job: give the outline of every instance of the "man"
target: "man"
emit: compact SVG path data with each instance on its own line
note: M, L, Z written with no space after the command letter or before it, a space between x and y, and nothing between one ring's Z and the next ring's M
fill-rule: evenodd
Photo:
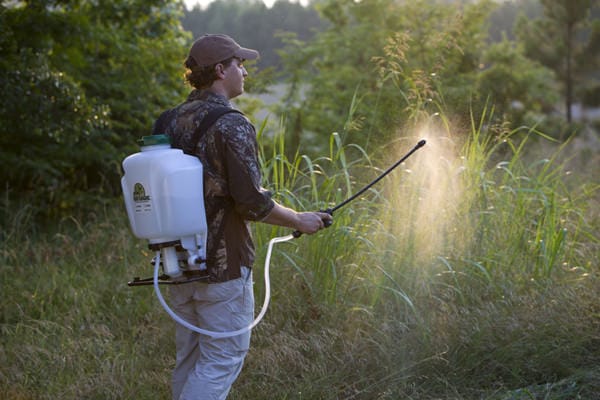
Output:
M286 227L308 234L315 233L332 220L330 214L318 212L296 212L275 202L268 191L262 188L255 129L245 116L238 112L230 112L222 115L194 141L194 132L211 110L224 107L232 109L230 101L244 92L244 81L248 74L242 63L246 60L258 59L258 51L243 48L230 37L218 34L201 36L192 46L185 64L187 69L186 80L194 88L185 102L163 114L154 126L154 133L164 133L170 136L173 146L198 156L204 167L204 193L208 230L207 253L208 283L191 283L174 286L170 293L174 310L184 319L201 328L212 331L234 331L249 325L254 317L254 304L251 269L255 252L250 234L249 221L257 221ZM249 348L250 332L230 338L210 338L176 325L177 357L172 379L173 399L225 399L240 371Z

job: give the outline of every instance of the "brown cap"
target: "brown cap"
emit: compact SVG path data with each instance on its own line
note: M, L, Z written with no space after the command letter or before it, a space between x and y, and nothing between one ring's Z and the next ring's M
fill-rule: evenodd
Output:
M208 66L216 64L232 57L237 57L243 59L253 60L259 57L258 51L242 47L229 36L222 34L206 34L197 39L193 44L190 50L189 56L195 61L198 66Z

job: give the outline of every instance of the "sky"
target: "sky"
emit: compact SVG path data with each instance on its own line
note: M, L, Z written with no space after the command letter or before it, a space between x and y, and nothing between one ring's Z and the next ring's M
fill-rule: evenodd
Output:
M204 7L214 0L184 0L185 5L188 10L192 9L196 4L200 4L203 8ZM271 7L275 0L263 0L263 2L268 6L266 7Z

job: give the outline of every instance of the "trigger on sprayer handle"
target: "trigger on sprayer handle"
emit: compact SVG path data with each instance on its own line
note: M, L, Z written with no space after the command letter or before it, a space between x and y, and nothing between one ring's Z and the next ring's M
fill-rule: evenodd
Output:
M326 228L332 225L333 223L333 219L326 219L328 220L323 220L324 224L324 225ZM333 209L331 208L329 208L325 210L320 210L320 212L326 213L333 217Z

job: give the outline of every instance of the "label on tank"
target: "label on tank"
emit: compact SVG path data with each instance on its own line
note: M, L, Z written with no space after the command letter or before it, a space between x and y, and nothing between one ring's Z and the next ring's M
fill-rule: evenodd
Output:
M152 207L151 198L146 192L145 188L141 183L137 182L134 186L133 194L133 198L135 205L135 212L139 213L140 212L152 212Z

